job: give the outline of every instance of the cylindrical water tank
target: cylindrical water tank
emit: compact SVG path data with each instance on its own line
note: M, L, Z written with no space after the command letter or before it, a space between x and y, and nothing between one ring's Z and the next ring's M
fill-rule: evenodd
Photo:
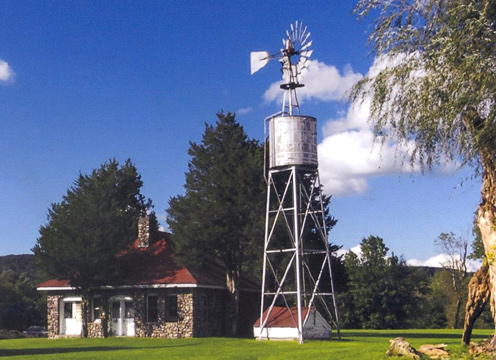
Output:
M269 164L270 168L275 168L283 166L303 165L316 167L318 166L317 151L317 122L316 118L308 116L279 116L269 119L269 128L270 160Z

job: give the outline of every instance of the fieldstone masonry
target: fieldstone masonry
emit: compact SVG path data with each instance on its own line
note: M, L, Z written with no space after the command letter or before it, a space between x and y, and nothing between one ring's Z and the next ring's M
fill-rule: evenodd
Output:
M53 338L57 336L60 332L59 311L59 301L64 296L58 295L48 295L47 298L47 325L48 337Z
M177 338L188 338L193 337L193 325L194 321L193 314L193 294L187 293L178 294L178 320L173 322L166 321L165 316L165 303L167 295L171 292L162 291L157 293L159 306L158 321L155 323L146 323L146 296L143 292L135 295L135 337L154 337Z

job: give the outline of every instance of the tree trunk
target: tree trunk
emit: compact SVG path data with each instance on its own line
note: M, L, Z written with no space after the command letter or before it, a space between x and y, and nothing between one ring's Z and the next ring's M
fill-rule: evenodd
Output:
M468 297L467 299L463 333L462 340L462 345L467 346L469 345L474 324L477 319L481 314L490 296L489 268L487 264L485 264L475 273L469 283L468 290Z
M90 313L90 300L89 302L90 297L88 293L85 291L83 291L82 294L81 308L82 324L82 329L81 336L84 338L88 338L88 325Z
M100 313L100 317L102 329L102 335L104 338L108 338L109 334L109 321L110 315L109 317L110 311L109 304L109 300L108 296L104 296L102 300L101 308Z
M230 331L230 335L234 336L238 335L238 329L239 307L239 273L236 271L231 271L226 274L226 280L228 289L230 293L229 309Z
M483 171L483 182L481 192L481 202L478 209L478 225L484 245L489 267L491 298L490 302L493 319L495 319L496 283L496 229L495 225L496 213L496 193L495 182L496 168L494 160L491 156L481 152L481 160Z

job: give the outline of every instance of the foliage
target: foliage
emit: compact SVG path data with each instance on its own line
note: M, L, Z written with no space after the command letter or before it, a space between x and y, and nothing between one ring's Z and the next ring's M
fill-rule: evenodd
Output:
M27 274L32 277L37 277L37 271L36 267L34 263L34 256L31 254L25 254L23 255L12 255L0 256L0 272L7 270L11 270L17 272L23 272Z
M482 176L481 201L477 213L477 222L492 277L496 272L495 252L496 246L496 76L496 2L489 0L359 0L354 13L362 18L370 14L376 15L369 41L376 56L375 68L353 88L351 101L371 99L370 117L373 123L376 138L384 142L388 137L394 139L400 147L410 149L410 162L430 169L432 165L450 161L462 166L467 165L472 166L475 176ZM496 298L496 283L491 285L491 304L494 309ZM479 254L482 247L477 247Z
M477 219L474 219L474 225L473 223L472 233L474 237L471 245L472 251L469 255L468 257L469 259L478 260L484 260L485 262L485 251L481 233L479 228L477 224Z
M446 327L451 328L459 328L463 327L464 312L467 296L468 283L470 278L466 277L460 282L458 290L455 289L453 281L453 275L448 269L443 269L435 273L430 286L433 296L432 302L437 303L440 308L444 309L443 314L446 318Z
M145 338L73 339L60 339L54 340L34 339L1 340L0 357L13 358L19 360L72 359L118 360L145 359L153 360L164 359L164 353L167 359L178 360L198 358L203 359L238 359L242 360L255 359L329 359L352 360L360 359L375 360L384 360L386 351L389 345L389 340L402 335L417 349L423 344L432 344L445 343L450 353L456 354L455 359L470 359L462 353L467 350L460 345L460 331L450 330L430 330L342 330L342 341L335 339L331 341L307 341L302 346L295 341L258 341L253 339L219 338L171 339ZM476 341L488 336L491 332L487 330L474 330L474 337Z
M403 259L399 258L393 254L387 257L388 249L381 238L372 235L363 239L360 245L361 252L360 256L350 251L345 256L345 266L348 277L348 291L344 299L344 312L342 317L345 327L356 327L376 329L399 328L404 328L410 325L411 320L418 316L421 303L421 295L427 291L427 283L418 277L419 273L415 272L413 268L407 266Z
M80 174L74 184L63 197L62 202L52 204L48 212L48 223L40 227L40 235L33 250L37 264L48 276L60 279L68 279L73 287L80 289L83 296L83 308L87 303L90 289L97 286L113 284L119 277L120 269L115 255L131 244L136 238L138 217L151 207L150 200L146 201L140 191L142 180L135 167L129 159L121 166L115 159L107 162L89 175ZM87 313L83 309L83 332L86 336Z
M0 330L0 340L7 339L16 339L25 338L24 334L21 332L17 330Z
M378 70L358 83L354 90L352 98L357 99L363 96L372 95L371 117L374 121L376 134L393 136L401 142L415 139L412 161L417 160L428 166L445 159L460 159L462 164L474 164L477 173L481 168L481 151L494 160L496 149L495 136L496 132L494 99L496 95L496 54L493 47L496 42L496 4L490 0L435 0L419 1L396 0L390 1L360 0L354 12L361 18L371 13L379 14L374 23L374 27L369 39L373 50L382 63Z
M452 233L441 233L434 241L435 245L439 248L441 253L448 255L448 260L440 264L448 276L443 283L450 290L445 290L446 299L450 299L450 306L453 310L448 318L452 327L460 328L463 317L464 299L466 299L468 282L467 258L468 252L468 240L459 237Z
M43 325L46 321L45 317L46 311L46 305L45 300L36 289L37 279L36 272L32 255L12 255L8 256L0 257L0 329L4 329L22 331L32 325Z
M51 277L70 280L72 286L81 289L110 284L119 275L115 255L134 241L137 233L137 218L149 207L140 191L143 182L134 165L128 159L122 167L116 160L111 160L95 170L89 175L80 174L73 187L69 189L61 202L52 204L48 214L48 223L40 227L40 235L34 248L37 265Z
M440 265L451 274L453 286L456 292L459 290L463 281L467 276L467 266L468 244L467 240L457 236L453 232L449 233L442 233L433 241L442 254L446 254L449 259Z
M244 272L260 276L260 267L255 266L261 257L261 244L263 240L263 221L265 194L265 188L263 176L263 147L255 140L249 139L241 125L236 122L234 114L220 112L217 116L216 126L205 124L205 131L200 145L191 141L188 153L191 157L186 175L185 194L170 198L167 223L173 234L173 242L176 253L185 263L198 267L206 266L213 261L219 261L226 270L227 284L234 297L232 301L233 323L236 319L240 274Z
M450 297L447 296L445 287L446 283L442 279L444 272L436 271L430 280L429 287L429 291L426 295L426 300L424 310L422 313L424 314L422 328L430 328L441 329L449 327L448 317L449 313L449 301ZM454 319L451 315L450 319ZM449 291L452 288L448 288Z

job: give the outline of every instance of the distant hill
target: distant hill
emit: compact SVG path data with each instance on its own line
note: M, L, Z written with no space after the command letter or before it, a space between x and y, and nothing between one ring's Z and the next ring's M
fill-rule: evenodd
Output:
M27 273L31 277L35 279L37 272L34 262L34 255L30 254L24 254L22 255L14 255L0 256L0 272L7 270L12 270L16 272L23 272Z

